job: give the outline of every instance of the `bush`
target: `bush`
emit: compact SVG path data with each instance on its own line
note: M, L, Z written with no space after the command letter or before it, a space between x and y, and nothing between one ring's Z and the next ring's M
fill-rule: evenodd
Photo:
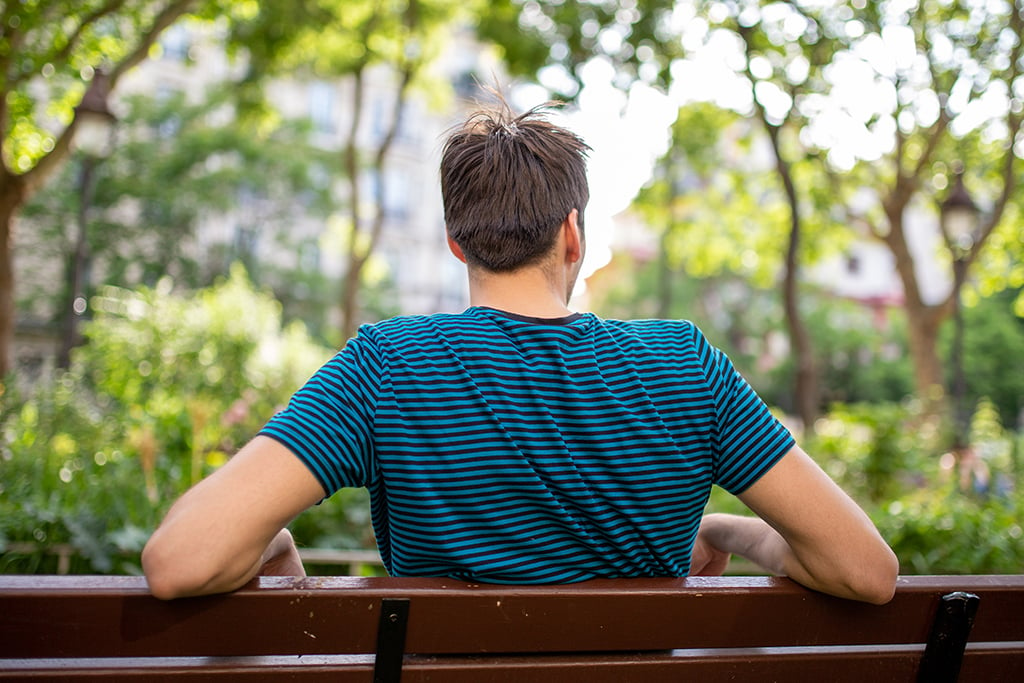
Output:
M0 489L0 550L29 543L30 552L5 552L0 561L0 571L54 571L55 558L48 551L68 545L76 555L71 571L138 573L138 552L171 503L190 486L217 467L249 439L332 352L313 343L300 325L282 326L279 305L272 297L254 290L243 270L235 267L227 280L187 298L172 294L169 280L139 292L108 288L93 302L98 315L85 329L89 344L76 350L72 369L23 397L7 395L0 421L4 440ZM356 495L342 496L306 515L297 526L299 543L316 544L329 540L366 543L365 500Z
M1024 437L1009 437L996 422L993 404L982 400L972 422L972 442L985 460L991 478L987 487L968 482L963 489L951 455L943 454L939 446L946 438L940 426L922 419L913 401L901 404L863 404L836 407L816 425L816 436L805 445L809 454L865 509L900 560L902 574L966 573L1018 573L1024 570L1024 536L1020 520L1024 508L1018 459L1024 445ZM751 514L739 500L716 488L709 504L709 511ZM739 571L749 571L751 567L738 563Z
M834 480L856 499L865 505L890 500L905 491L922 487L934 475L938 466L938 458L931 457L941 436L939 430L920 416L914 401L900 404L890 403L838 405L816 423L814 434L808 441L807 448Z
M899 557L903 574L946 574L1020 573L1024 567L1024 536L1021 525L1022 506L1020 500L992 497L978 499L949 486L944 493L936 489L923 490L893 502L879 510L873 517L881 532Z

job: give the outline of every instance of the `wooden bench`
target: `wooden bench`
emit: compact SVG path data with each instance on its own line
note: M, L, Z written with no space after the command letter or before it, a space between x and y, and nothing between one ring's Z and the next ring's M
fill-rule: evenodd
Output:
M151 598L141 577L0 576L0 679L138 681L149 683L180 678L256 681L518 681L849 681L859 683L890 681L1024 681L1024 576L1013 576L901 577L894 601L880 607L836 599L809 591L786 579L748 577L598 580L581 584L539 587L468 584L446 579L334 578L261 578L233 594L166 602Z

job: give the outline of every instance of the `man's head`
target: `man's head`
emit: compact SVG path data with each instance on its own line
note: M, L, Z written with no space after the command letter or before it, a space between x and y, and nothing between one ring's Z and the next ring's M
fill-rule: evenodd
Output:
M505 105L501 110L476 112L449 138L444 148L441 164L441 183L448 237L458 245L469 264L495 272L509 272L540 262L552 249L561 226L574 208L578 211L578 224L582 232L582 217L589 198L586 176L586 155L590 148L575 134L546 120L539 107L517 117Z

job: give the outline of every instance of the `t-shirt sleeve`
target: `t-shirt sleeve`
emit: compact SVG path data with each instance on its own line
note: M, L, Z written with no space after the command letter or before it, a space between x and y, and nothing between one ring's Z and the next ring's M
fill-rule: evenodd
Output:
M381 378L381 359L376 347L361 329L360 335L348 342L345 348L318 370L292 397L286 409L278 413L265 425L259 434L276 439L287 447L313 472L328 497L342 487L363 487L369 485L374 473L373 424Z
M771 413L766 405L735 368L725 353L711 345L699 330L695 330L695 343L714 399L717 427L713 439L713 449L715 456L715 483L733 494L742 493L772 467L796 444L791 434Z

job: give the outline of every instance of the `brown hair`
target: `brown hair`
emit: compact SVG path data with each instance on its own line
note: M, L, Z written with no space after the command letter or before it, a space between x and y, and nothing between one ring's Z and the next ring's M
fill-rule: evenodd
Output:
M444 146L441 164L441 185L448 235L461 249L469 263L496 272L508 272L540 261L552 248L560 225L574 208L579 212L578 222L582 231L583 215L589 196L586 174L586 157L590 147L575 134L546 120L542 111L556 103L539 106L517 117L503 101L500 109L478 111L451 135Z

